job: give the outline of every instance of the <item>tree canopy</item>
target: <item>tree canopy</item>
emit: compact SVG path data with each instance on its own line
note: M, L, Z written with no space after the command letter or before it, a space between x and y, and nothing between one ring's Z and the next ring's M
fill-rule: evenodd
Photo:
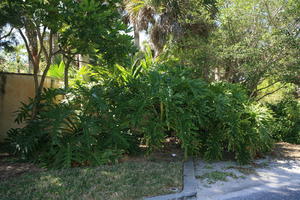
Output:
M1 19L0 24L2 33L5 27L9 27L12 33L18 34L24 43L27 50L30 63L33 67L34 81L35 79L36 98L38 98L42 90L45 78L55 56L62 55L66 57L69 62L74 59L74 56L78 54L98 57L102 64L111 65L118 62L123 62L127 55L133 52L131 41L131 37L127 34L129 30L126 25L122 22L118 8L120 1L116 0L103 1L87 0L78 1L68 0L63 1L57 0L24 0L7 0L1 2L0 7ZM2 42L1 38L2 45L8 46L10 43L6 41ZM38 79L38 74L42 72L42 76L40 82Z
M182 36L180 40L169 40L163 53L163 57L175 58L179 64L187 67L194 71L194 76L204 78L209 81L217 81L221 80L244 85L248 90L250 96L256 96L258 87L264 80L270 80L270 86L278 82L299 84L300 66L299 48L300 44L299 29L299 2L291 0L289 1L275 1L255 0L251 1L237 0L220 0L215 3L217 10L211 18L211 13L200 12L200 14L190 11L192 20L195 21L205 21L212 26L206 26L207 34L203 35L194 33L192 29L188 29L191 34ZM191 4L200 11L199 6L195 3Z
M255 0L251 1L235 0L125 0L98 1L94 0L84 0L80 1L68 0L50 0L46 1L36 0L31 1L13 0L1 1L0 7L1 11L0 30L1 46L8 49L14 46L16 34L21 34L27 48L30 61L36 74L44 68L46 74L52 63L53 57L62 56L65 63L65 74L67 79L70 63L80 61L76 55L88 55L88 61L96 65L107 66L112 66L116 63L126 66L130 65L130 61L135 51L132 47L132 39L129 35L133 30L135 42L139 47L140 31L145 31L149 38L150 45L158 62L168 63L173 66L182 66L191 71L194 78L203 78L207 81L225 81L233 83L239 83L246 87L249 95L255 97L261 89L260 84L269 82L271 86L279 82L284 84L288 83L299 84L299 48L300 44L299 29L299 2L295 0ZM133 26L132 31L127 26ZM68 80L64 80L67 86Z

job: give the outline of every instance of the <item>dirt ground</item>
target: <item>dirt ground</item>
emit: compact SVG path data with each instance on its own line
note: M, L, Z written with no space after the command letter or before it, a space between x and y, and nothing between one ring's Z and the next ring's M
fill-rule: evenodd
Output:
M291 159L296 160L300 160L300 145L291 144L284 142L279 142L281 143L276 143L273 150L270 154L276 158Z
M43 171L44 169L38 167L33 164L29 163L25 163L20 161L16 158L6 153L0 153L0 181L5 180L9 178L15 177L27 172L34 172Z
M0 181L5 180L9 178L15 177L28 172L37 172L45 170L45 169L40 168L35 165L31 163L25 163L20 161L16 158L6 153L0 153ZM182 153L179 148L172 146L168 146L165 150L153 153L148 156L125 156L120 162L132 161L132 160L136 161L141 160L141 161L146 159L151 161L176 161L184 159ZM300 160L300 145L296 145L282 142L275 144L274 150L269 154L275 158L280 158L289 159Z

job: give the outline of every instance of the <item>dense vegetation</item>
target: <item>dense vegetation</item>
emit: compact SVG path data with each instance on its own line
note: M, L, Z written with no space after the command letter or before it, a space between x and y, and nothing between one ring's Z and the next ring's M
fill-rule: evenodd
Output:
M276 119L276 122L274 132L274 137L279 141L287 141L285 142L300 144L300 102L296 100L292 99L283 99L283 100L276 104L269 104L269 107L274 111L274 115Z
M300 46L299 13L300 3L296 0L252 0L217 0L183 0L151 0L69 1L50 0L46 1L4 1L0 4L1 18L0 25L1 47L17 52L17 46L13 46L14 34L22 35L35 77L36 96L27 104L23 104L18 112L17 123L27 123L24 128L10 130L8 139L15 152L24 158L41 163L48 167L61 168L86 165L97 165L116 161L123 155L138 152L140 145L147 147L147 151L161 149L166 138L171 137L178 139L185 156L200 155L210 160L222 159L224 153L231 153L239 163L247 163L259 153L270 150L274 141L284 141L300 143L300 108L296 93L299 87L300 67ZM65 89L49 89L42 92L42 82L36 81L38 74L64 77ZM278 91L284 91L279 99L274 100L271 105L262 100ZM140 42L140 31L145 31L149 38L149 46ZM134 37L130 39L128 26L132 26ZM132 39L140 50L136 52L133 44ZM15 11L19 14L17 18L13 18Z
M75 164L83 165L87 164L96 165L113 161L117 159L124 153L132 153L138 150L140 144L146 145L149 151L161 148L166 137L177 137L186 156L203 154L205 158L210 160L221 159L224 152L232 152L240 163L246 163L255 156L257 152L269 150L272 144L271 136L272 116L268 109L253 102L249 102L246 92L238 85L223 82L209 84L200 79L191 79L178 71L164 70L160 72L149 67L141 72L125 70L117 75L123 78L114 77L100 84L79 84L69 90L55 89L48 89L43 93L38 115L35 120L31 120L30 109L33 103L23 106L18 115L17 122L28 122L26 128L10 130L10 143L17 147L17 152L23 156L46 164L51 167L69 167ZM58 100L60 95L64 95L64 99Z

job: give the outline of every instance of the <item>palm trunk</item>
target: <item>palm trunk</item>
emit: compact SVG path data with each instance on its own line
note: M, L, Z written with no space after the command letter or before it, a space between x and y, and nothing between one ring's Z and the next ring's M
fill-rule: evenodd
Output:
M134 26L134 43L136 46L136 47L140 49L140 35L138 30L136 26Z

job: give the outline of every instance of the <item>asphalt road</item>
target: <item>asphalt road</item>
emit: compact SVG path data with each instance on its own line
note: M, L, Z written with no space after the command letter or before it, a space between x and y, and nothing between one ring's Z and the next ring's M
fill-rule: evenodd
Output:
M227 200L300 200L300 184L295 186L290 186L278 188L276 190L268 191L264 191L248 194L250 195L243 195L239 197L237 197L226 199Z

